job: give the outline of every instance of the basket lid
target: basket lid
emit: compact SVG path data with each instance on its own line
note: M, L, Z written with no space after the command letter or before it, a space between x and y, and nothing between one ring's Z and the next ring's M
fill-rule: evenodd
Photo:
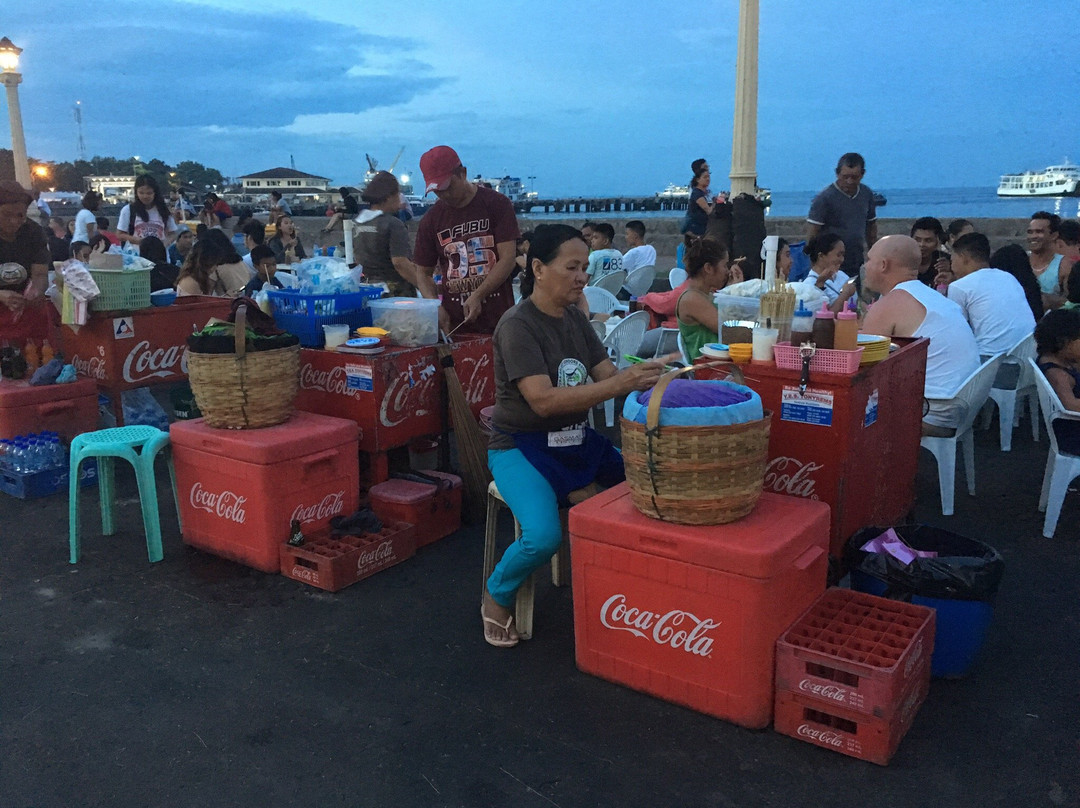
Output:
M622 483L573 507L569 513L571 536L741 576L763 579L771 578L788 568L808 550L815 547L827 552L830 532L830 508L823 502L764 492L752 512L741 520L727 524L694 526L665 522L645 516L633 506L628 484Z
M170 426L170 441L175 445L258 465L268 465L281 462L288 463L298 458L358 441L358 427L355 421L300 411L295 411L289 419L281 424L265 428L236 430L212 428L205 425L204 418L176 422Z

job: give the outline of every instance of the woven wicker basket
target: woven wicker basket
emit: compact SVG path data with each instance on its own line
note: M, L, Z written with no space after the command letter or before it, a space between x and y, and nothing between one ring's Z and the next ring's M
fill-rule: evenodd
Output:
M692 427L678 426L659 426L660 404L668 384L679 375L696 368L689 367L667 373L661 378L649 400L645 425L621 418L622 450L627 480L634 506L645 515L668 522L696 525L725 524L739 519L752 512L762 491L769 441L771 413L766 410L764 419L740 424ZM732 364L732 374L737 382L742 382L742 372Z
M299 345L266 351L246 353L246 306L240 306L237 311L235 326L235 354L203 354L191 352L188 357L189 381L197 404L207 426L230 429L246 429L266 427L282 423L290 417L299 387Z

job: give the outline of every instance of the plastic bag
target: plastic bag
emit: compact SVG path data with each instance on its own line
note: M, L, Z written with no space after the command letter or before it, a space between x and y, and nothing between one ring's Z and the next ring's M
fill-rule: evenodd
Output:
M918 550L938 552L938 558L916 558L908 565L888 554L866 552L859 549L867 542L882 533L887 528L871 527L858 531L848 542L845 549L845 561L850 569L860 571L886 584L888 588L887 596L902 599L911 595L958 600L991 601L997 592L1004 570L1004 560L996 550L985 543L928 525L895 526L896 532L909 546Z
M169 428L169 419L165 411L156 400L148 388L143 387L122 392L122 406L125 425L130 426L139 424L152 426L167 432Z

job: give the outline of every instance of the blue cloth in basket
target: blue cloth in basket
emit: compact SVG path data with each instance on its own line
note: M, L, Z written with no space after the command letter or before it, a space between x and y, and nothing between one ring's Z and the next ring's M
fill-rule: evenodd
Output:
M698 426L729 425L760 420L764 417L763 406L759 395L748 387L724 380L698 380L676 379L670 383L665 391L660 410L660 426ZM642 393L634 392L628 395L624 403L623 416L629 420L645 425L650 390Z

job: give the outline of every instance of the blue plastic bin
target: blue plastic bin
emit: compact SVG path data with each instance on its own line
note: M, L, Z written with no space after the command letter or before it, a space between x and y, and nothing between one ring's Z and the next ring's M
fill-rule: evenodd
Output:
M267 289L268 295L273 306L273 315L278 327L297 336L302 346L322 348L325 339L322 326L332 324L347 324L353 329L372 325L371 314L367 307L367 300L380 298L385 290L380 286L362 285L359 292L327 295L309 295L289 290Z
M870 594L902 600L936 609L937 623L931 670L932 676L940 678L960 678L970 672L985 641L993 616L993 604L1004 567L1003 561L995 549L981 542L928 525L907 525L894 528L899 537L914 549L937 551L940 557L931 559L917 559L909 566L889 556L861 551L862 545L880 534L885 528L868 528L857 532L847 544L845 560L850 570L852 589Z

